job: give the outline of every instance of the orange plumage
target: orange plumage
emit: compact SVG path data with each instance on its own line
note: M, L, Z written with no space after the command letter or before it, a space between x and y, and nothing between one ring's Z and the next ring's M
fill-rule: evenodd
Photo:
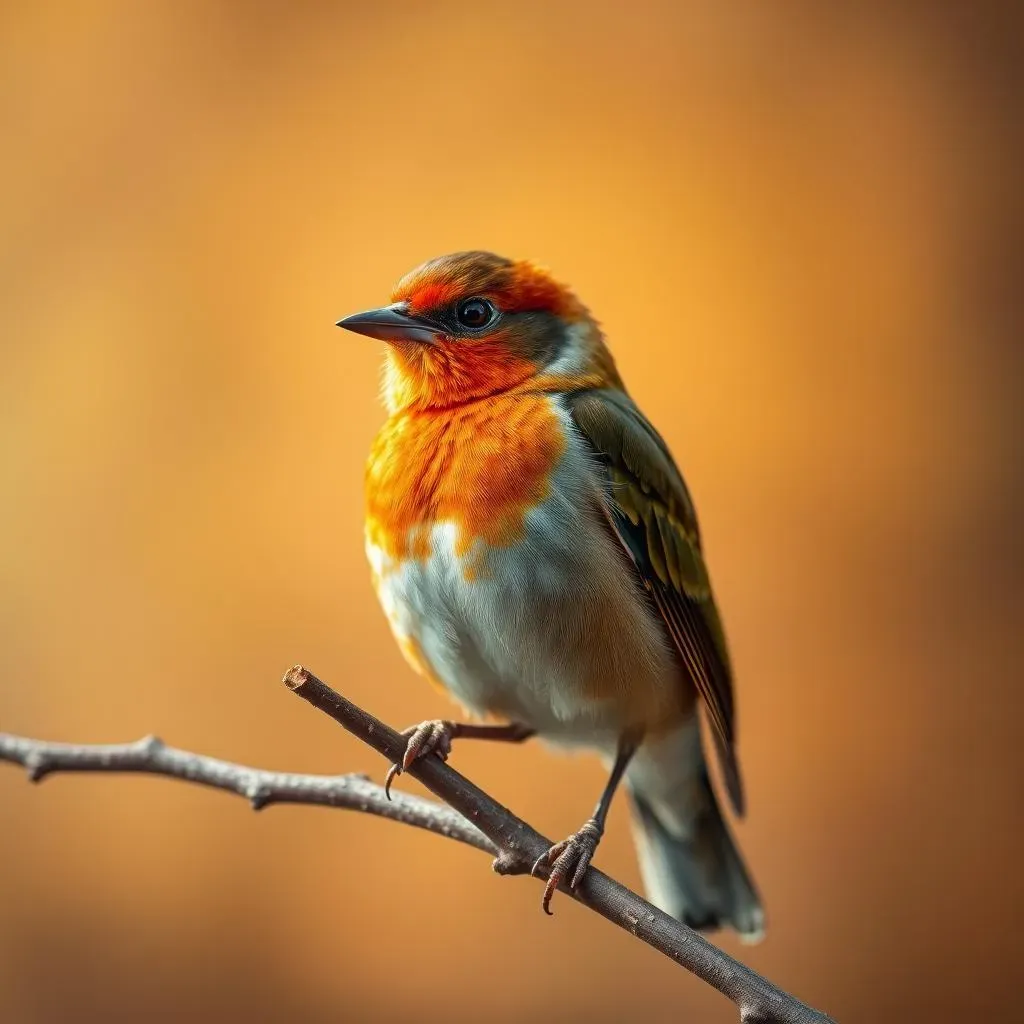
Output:
M456 553L467 557L478 542L490 547L504 547L522 540L526 514L550 495L552 472L566 448L561 425L545 401L516 391L496 394L489 401L402 411L391 418L375 440L367 467L366 506L368 540L397 562L409 558L427 558L431 555L430 530L441 521L456 525Z

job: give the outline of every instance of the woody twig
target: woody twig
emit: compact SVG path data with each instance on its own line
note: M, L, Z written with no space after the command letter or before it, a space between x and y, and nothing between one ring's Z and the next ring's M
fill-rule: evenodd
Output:
M419 827L477 848L494 856L493 869L500 874L528 874L533 864L552 843L438 757L418 759L407 771L440 799L443 804L398 792L388 801L383 788L361 775L324 776L270 771L239 765L167 746L155 737L118 745L83 745L46 742L0 733L0 760L24 765L32 782L58 772L141 772L163 775L228 791L244 797L258 810L276 803L298 803L338 807L372 814ZM591 867L579 886L566 894L657 950L725 995L738 1007L742 1024L833 1024L828 1016L803 1004L609 876ZM352 703L298 665L284 676L285 685L392 762L400 761L406 741L399 733Z

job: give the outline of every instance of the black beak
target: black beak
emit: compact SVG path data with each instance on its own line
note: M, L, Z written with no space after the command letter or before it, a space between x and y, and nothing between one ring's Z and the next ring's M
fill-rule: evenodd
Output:
M438 335L444 333L443 328L424 319L411 316L404 312L402 304L375 309L351 315L337 322L336 326L373 338L384 341L411 341L430 344L435 342Z

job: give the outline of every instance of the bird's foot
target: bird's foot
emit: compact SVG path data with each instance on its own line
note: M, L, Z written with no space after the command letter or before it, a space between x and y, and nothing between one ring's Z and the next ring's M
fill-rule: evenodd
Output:
M406 746L401 762L391 765L385 778L385 793L389 800L391 786L395 778L410 767L415 761L434 752L441 760L446 760L451 751L452 741L458 733L457 723L447 720L428 720L404 730L402 734L406 739Z
M550 904L556 890L565 882L570 889L575 889L584 877L603 834L603 829L592 817L574 834L554 845L533 864L531 874L535 875L542 864L550 865L550 871L542 899L542 906L545 913L551 915Z

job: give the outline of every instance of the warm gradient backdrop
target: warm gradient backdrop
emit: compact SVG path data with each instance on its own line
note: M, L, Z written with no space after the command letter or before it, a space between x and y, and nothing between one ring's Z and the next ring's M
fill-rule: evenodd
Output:
M982 4L501 3L21 2L0 12L0 729L57 740L124 741L153 730L176 745L275 768L383 773L384 763L278 685L282 670L300 659L395 726L446 712L446 704L404 666L371 593L361 541L362 462L377 424L378 345L335 330L336 318L384 300L394 279L426 257L471 246L540 259L574 285L604 323L633 393L667 437L694 491L735 656L750 814L737 831L768 904L768 942L740 955L776 981L848 1023L1009 1021L1018 1002L1022 888L1022 382L1019 141L1020 27ZM446 1021L731 1022L729 1004L660 957L563 898L545 919L535 882L496 879L479 853L391 824L347 813L280 807L255 817L239 799L153 778L56 777L35 790L9 766L0 769L0 1016L5 1024L156 1022L326 1024L430 1019L423 1000ZM589 811L603 780L596 760L464 745L455 763L550 836L563 835ZM622 802L597 862L630 884L639 883Z

